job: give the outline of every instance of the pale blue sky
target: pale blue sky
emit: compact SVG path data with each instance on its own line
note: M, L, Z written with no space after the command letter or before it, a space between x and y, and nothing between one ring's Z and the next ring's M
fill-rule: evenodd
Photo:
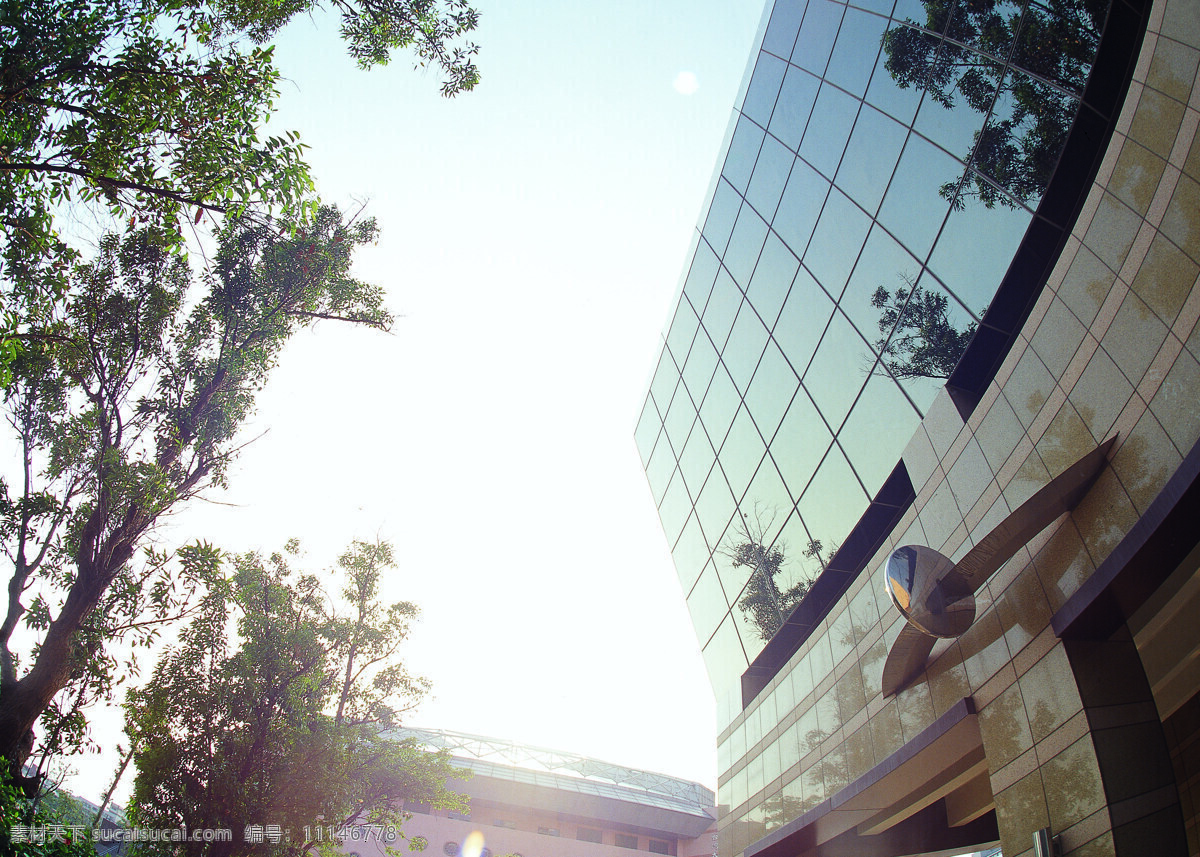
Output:
M360 258L359 275L387 287L398 321L392 336L327 327L293 342L261 399L255 429L270 428L231 471L229 493L178 518L171 531L233 549L274 549L291 535L303 538L315 567L325 566L354 537L392 539L403 562L387 594L416 601L425 611L405 655L411 666L434 680L434 697L408 722L517 739L716 784L713 697L632 437L667 316L760 18L761 3L719 0L583 3L482 0L480 87L451 101L439 98L436 75L413 71L407 57L368 73L355 70L328 19L295 21L279 41L276 58L286 78L277 127L301 132L324 199L348 206L365 199L382 228L382 241ZM82 765L76 789L94 799L112 770L100 760ZM682 71L696 75L697 91L681 95L671 84Z

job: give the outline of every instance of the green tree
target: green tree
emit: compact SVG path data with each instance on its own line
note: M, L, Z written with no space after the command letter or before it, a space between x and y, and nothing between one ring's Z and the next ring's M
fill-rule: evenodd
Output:
M9 759L16 777L33 747L33 726L60 694L89 681L96 689L110 686L114 664L102 654L110 639L131 632L135 643L149 644L158 622L180 612L192 591L202 591L214 575L217 552L198 544L174 557L137 551L162 516L174 511L207 486L220 485L238 449L238 432L285 344L295 332L326 318L386 329L392 320L382 305L382 290L350 275L352 250L377 238L373 220L347 221L336 208L322 207L309 224L295 230L245 218L229 218L218 232L214 262L196 279L153 229L104 238L96 260L75 267L68 294L54 314L34 320L3 399L20 455L20 475L13 485L0 484L0 542L13 565L0 630L0 755ZM19 660L13 636L22 623L37 639L27 663Z
M954 327L948 316L949 298L939 290L923 288L910 283L890 293L883 285L878 287L872 297L872 306L882 311L877 324L882 337L874 344L884 366L896 380L919 378L948 379L974 334L977 325L973 322L961 331Z
M154 828L225 828L234 831L233 843L191 843L183 853L201 855L304 854L313 843L305 840L305 826L358 823L400 827L405 817L397 803L408 800L465 811L465 799L447 790L446 779L463 776L449 765L448 756L424 751L412 742L389 739L386 730L424 694L425 682L410 677L394 656L417 610L407 601L384 607L378 597L379 574L394 565L389 545L357 542L340 559L347 613L339 616L329 608L329 598L315 576L294 574L288 562L296 552L296 543L265 560L256 553L236 557L230 585L212 589L201 615L188 626L179 645L161 659L150 682L129 700L128 732L138 738L137 774L130 813L136 824ZM245 827L271 824L292 835L289 843L243 841ZM236 617L237 638L228 639L229 615ZM147 845L142 854L176 853ZM317 849L333 853L327 841Z
M181 248L183 224L204 216L255 211L305 221L315 212L312 181L297 134L264 135L262 129L273 112L280 78L268 41L291 19L327 7L341 14L341 34L351 55L364 68L387 63L397 49L414 51L419 64L437 67L443 75L442 92L448 96L473 88L479 77L474 61L477 48L467 40L479 17L463 0L0 0L0 279L5 291L23 291L22 300L0 300L0 370L10 363L30 313L46 314L65 291L75 252L60 236L58 217L76 204L109 214L130 227L153 227Z
M1067 137L1092 65L1108 7L1108 0L1060 0L1012 2L1005 0L980 0L956 4L955 0L925 0L926 21L908 20L884 33L885 67L900 87L925 87L928 98L947 109L954 109L960 98L973 110L992 115L975 137L972 151L959 154L970 165L964 177L942 184L939 192L960 209L972 194L990 208L996 205L1035 204L1045 191ZM1008 191L1012 199L982 177L980 172Z

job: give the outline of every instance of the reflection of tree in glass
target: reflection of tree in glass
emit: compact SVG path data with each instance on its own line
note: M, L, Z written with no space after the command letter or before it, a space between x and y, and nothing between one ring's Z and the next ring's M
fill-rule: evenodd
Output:
M948 296L936 289L924 289L905 277L907 287L898 288L893 294L883 286L878 287L872 297L872 306L881 310L878 327L882 336L875 344L884 365L897 380L917 378L948 379L975 332L976 325L973 321L963 330L956 329L948 317Z
M926 86L930 99L950 110L960 95L971 108L984 113L999 110L975 136L973 166L1010 191L1019 203L1035 203L1044 192L1064 144L1094 59L1109 0L1050 0L1042 2L1009 3L1002 0L965 0L955 8L955 0L924 0L928 20L890 28L882 37L887 69L901 88ZM939 193L960 210L967 195L977 196L989 209L998 202L1014 208L1012 200L978 175L942 185ZM1029 73L1010 71L1009 65Z
M786 618L807 593L812 583L812 579L804 577L782 590L776 579L786 561L786 545L781 539L768 546L766 536L776 518L773 511L766 518L756 505L752 520L742 513L740 529L734 536L733 543L723 546L720 552L730 559L734 568L747 567L752 571L738 603L739 607L755 626L764 641L769 641L782 625ZM827 564L821 540L809 540L801 555L809 559L815 559L823 572Z

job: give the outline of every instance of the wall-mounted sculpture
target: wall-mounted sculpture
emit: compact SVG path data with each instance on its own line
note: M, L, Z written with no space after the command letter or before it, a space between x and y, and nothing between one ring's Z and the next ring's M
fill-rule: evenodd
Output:
M895 550L883 567L884 581L888 596L908 621L888 652L881 681L884 697L898 693L921 673L938 638L957 638L970 627L976 615L975 592L1025 544L1063 514L1075 508L1097 479L1117 437L1113 436L1049 482L971 549L958 563L927 546L908 545Z

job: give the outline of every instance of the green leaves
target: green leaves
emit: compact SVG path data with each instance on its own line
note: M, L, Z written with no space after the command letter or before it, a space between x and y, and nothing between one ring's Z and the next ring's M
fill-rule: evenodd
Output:
M427 753L410 742L392 741L378 725L396 720L398 705L409 705L425 686L408 678L395 656L416 608L406 602L386 607L378 602L378 576L392 565L391 545L355 542L341 559L344 601L338 610L316 576L299 574L292 568L299 546L294 543L267 558L252 553L234 557L228 585L214 588L177 646L162 657L151 682L127 704L127 729L139 744L132 813L138 824L151 827L227 827L239 834L247 824L269 822L291 830L294 838L277 853L302 854L309 843L298 841L304 828L320 818L335 826L354 821L400 827L404 815L395 805L404 798L462 810L465 801L444 787L452 772L445 755ZM268 853L269 845L245 846L238 853ZM228 637L229 619L236 619L237 638Z

